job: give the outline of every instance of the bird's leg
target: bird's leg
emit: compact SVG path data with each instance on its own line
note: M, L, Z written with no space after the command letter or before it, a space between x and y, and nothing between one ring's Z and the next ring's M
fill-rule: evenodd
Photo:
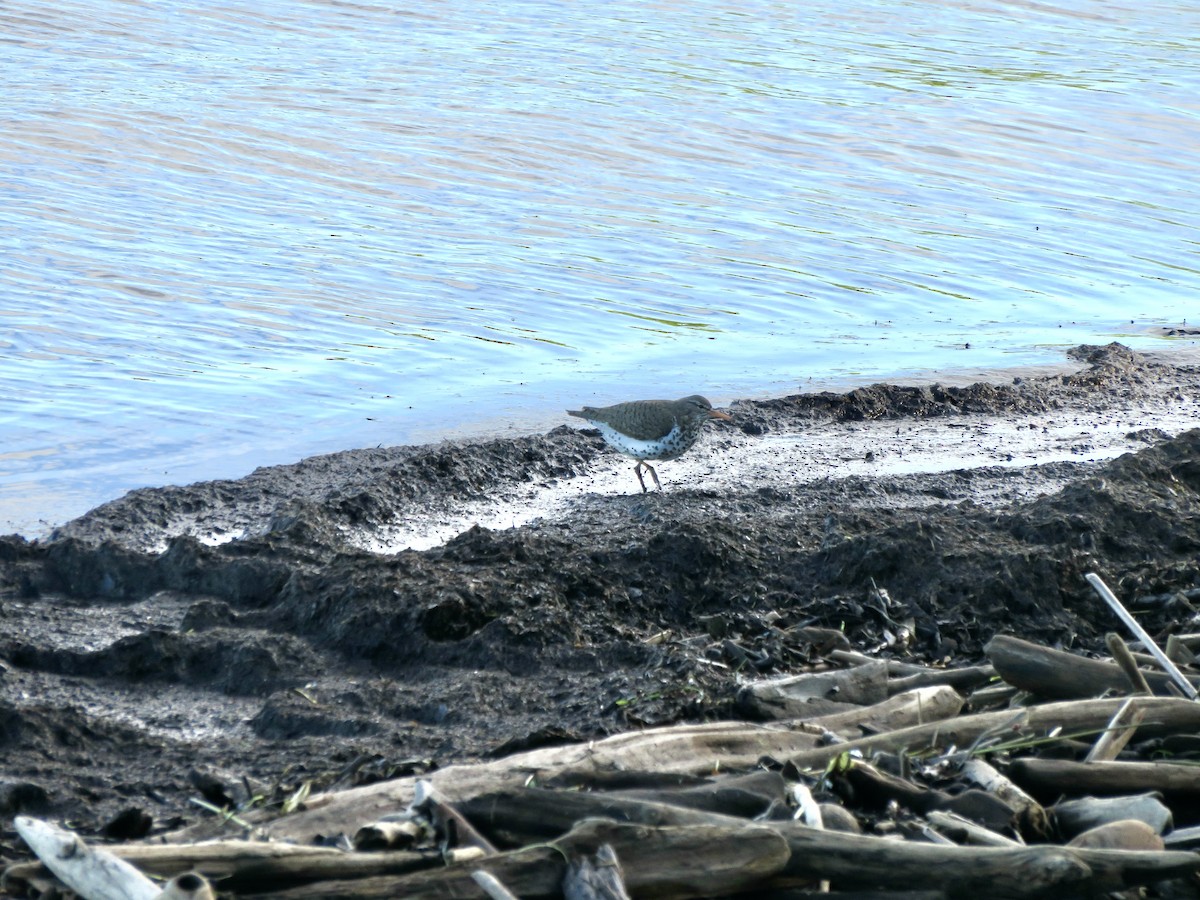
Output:
M641 472L641 468L646 465L644 461L639 460L634 469L635 473L637 476L642 489L644 493L648 492ZM651 468L648 465L647 468Z
M655 484L660 493L662 491L662 487L657 475L656 470L651 466L643 461L643 465L648 469L653 478Z

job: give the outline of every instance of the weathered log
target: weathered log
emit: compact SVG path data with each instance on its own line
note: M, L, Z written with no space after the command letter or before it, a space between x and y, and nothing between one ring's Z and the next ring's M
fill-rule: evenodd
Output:
M446 767L423 776L451 801L528 782L573 778L581 781L611 773L664 772L711 775L715 771L752 769L764 755L782 760L801 750L816 746L820 733L865 728L888 730L898 723L931 721L955 715L963 699L949 687L922 688L849 714L769 726L732 722L666 727L618 735L586 744L536 749L491 762ZM310 797L301 812L263 823L263 830L272 837L309 844L317 834L353 833L363 823L378 820L411 804L416 776ZM201 825L172 835L171 840L190 840L210 835L212 826ZM267 817L251 813L244 816L257 823Z
M104 849L147 874L165 877L195 871L220 884L223 889L263 891L277 885L324 879L366 877L376 875L400 874L441 865L442 857L437 851L413 852L409 851L348 853L333 848L305 847L288 844L246 841L212 841L192 844L134 844L110 845Z
M1172 683L1190 700L1197 700L1200 696L1197 691L1195 684L1184 675L1175 664L1157 645L1146 631L1128 611L1097 573L1086 573L1085 578L1102 598L1151 654L1170 678Z
M1112 891L1200 872L1200 855L1180 851L1146 852L1098 850L1035 846L1021 848L965 847L889 841L879 838L808 829L791 823L772 823L787 839L793 855L783 875L830 879L836 888L913 885L946 891L950 896L982 898L1011 898L1036 896L1057 888L1070 888L1078 896L1089 892Z
M1015 810L993 794L973 789L954 794L919 786L907 780L891 775L863 762L853 762L845 769L829 776L836 785L843 781L850 787L857 802L869 808L881 809L893 802L916 813L924 814L934 810L943 810L957 813L995 831L1012 826L1015 818Z
M887 664L881 660L845 669L808 673L746 684L738 691L736 701L739 708L754 716L777 719L795 719L808 714L807 704L812 700L831 700L864 706L878 703L887 699Z
M961 692L965 692L986 684L998 675L993 665L982 665L949 669L930 669L899 678L891 678L888 682L888 692L889 696L922 687L942 685L951 687Z
M874 662L879 659L857 651L846 649L837 649L829 652L827 656L830 660L848 665L860 665ZM886 659L889 677L902 677L917 674L928 671L928 667L919 664L907 663L893 659Z
M782 759L799 749L816 745L819 736L782 727L728 722L689 726L666 727L616 735L603 740L576 745L541 748L484 763L449 766L424 775L451 803L464 797L552 777L576 776L581 779L613 772L653 771L698 774L753 768L764 755ZM263 830L272 837L306 843L319 834L353 833L363 822L375 821L410 805L417 777L410 777L308 798L301 812L263 824ZM176 840L190 839L206 830L191 827L171 837ZM248 818L257 822L260 817L248 814Z
M973 711L980 712L992 708L1005 708L1011 706L1014 699L1020 693L1019 689L1002 681L998 681L970 692L968 699L968 704Z
M1186 848L1194 848L1200 845L1200 825L1187 828L1175 829L1164 836L1164 842L1167 847Z
M990 665L944 669L940 669L886 659L888 676L887 689L889 697L922 687L949 686L962 692L986 683L997 676L994 668ZM873 657L851 650L835 650L828 654L828 659L850 665L860 665L876 661Z
M1006 682L1040 697L1063 699L1096 697L1106 692L1125 694L1131 690L1126 675L1118 665L1056 650L1006 635L997 635L983 648L999 674ZM1167 685L1171 679L1163 673L1146 671L1143 675L1151 691L1157 696L1171 696Z
M816 719L804 720L804 728L828 731L853 739L864 733L881 733L915 725L953 718L961 711L964 701L962 696L951 687L943 685L918 688L894 696L873 706L860 708L851 712L826 715Z
M1022 842L1010 838L953 812L941 810L934 810L927 813L925 817L937 830L958 842L979 846L1010 847L1022 846Z
M786 783L778 772L764 770L743 775L731 775L715 779L699 785L670 789L637 789L610 791L609 795L715 812L735 817L752 818L762 815L785 800Z
M161 894L160 888L135 868L109 852L89 846L74 833L31 817L17 816L14 824L21 837L43 864L61 881L82 898L89 900L156 900Z
M1023 758L1013 761L1009 768L1010 777L1033 795L1044 800L1064 796L1091 795L1101 797L1123 796L1154 791L1160 793L1180 826L1200 823L1200 767L1185 764L1149 762L1118 762L1084 763L1062 760ZM1194 707L1200 705L1182 700L1176 700ZM1155 714L1147 710L1147 722Z
M1044 807L986 761L976 757L965 761L960 772L963 778L996 796L1017 812L1018 831L1023 835L1040 841L1046 839L1050 833L1049 817Z
M801 769L822 768L839 754L857 749L865 754L877 751L896 751L936 745L966 747L988 732L1007 727L1014 717L1013 709L958 717L953 720L906 728L885 734L874 735L840 744L803 751L788 758L791 763ZM1082 700L1044 704L1019 711L1022 732L1040 734L1059 727L1067 732L1100 731L1124 701L1122 697L1095 700ZM1177 698L1155 698L1142 700L1147 714L1139 733L1150 735L1200 728L1200 705Z
M620 860L631 895L648 894L670 900L735 893L753 888L784 868L790 856L787 842L775 829L747 823L735 829L716 827L655 828L588 819L550 846L541 846L499 854L466 866L453 866L397 878L372 878L353 881L328 881L271 893L275 899L322 898L329 900L358 900L402 896L410 900L450 900L485 896L470 875L476 868L489 872L520 898L560 897L568 856L594 852L603 844L610 844Z
M659 827L710 826L732 828L737 826L739 819L719 813L633 798L606 792L593 793L517 787L483 794L458 801L458 809L484 834L503 845L518 846L550 840L566 833L579 821L590 818L605 818L620 822Z
M603 844L592 855L581 854L570 863L563 885L564 900L630 900L624 881L624 876L615 852L610 844Z
M1177 665L1182 666L1195 664L1197 660L1196 655L1187 645L1180 635L1169 635L1164 650L1168 658Z

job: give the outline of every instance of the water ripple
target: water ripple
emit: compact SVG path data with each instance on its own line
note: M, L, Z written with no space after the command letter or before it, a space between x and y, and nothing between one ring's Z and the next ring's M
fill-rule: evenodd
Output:
M857 0L839 4L612 2L600 9L533 0L479 15L477 5L207 0L185 7L134 0L69 0L49 6L15 2L0 9L6 140L0 145L1 355L8 403L0 410L0 528L63 518L133 485L224 475L352 442L400 442L484 420L540 425L570 400L704 389L714 396L787 390L814 373L833 380L924 369L1041 360L1085 339L1152 343L1147 326L1186 318L1200 284L1197 188L1200 10L1180 3Z

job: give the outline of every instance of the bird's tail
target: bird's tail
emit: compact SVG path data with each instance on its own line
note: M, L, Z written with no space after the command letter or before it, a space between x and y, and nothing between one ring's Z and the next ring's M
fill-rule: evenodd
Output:
M566 410L567 414L571 416L587 419L590 408L586 407L581 410Z

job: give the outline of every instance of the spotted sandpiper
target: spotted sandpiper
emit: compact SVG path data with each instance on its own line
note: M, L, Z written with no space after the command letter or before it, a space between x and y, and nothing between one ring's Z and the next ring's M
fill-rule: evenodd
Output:
M581 410L567 410L569 415L584 419L597 427L608 444L623 454L639 460L634 469L644 492L648 491L640 469L649 470L658 489L662 490L656 471L646 460L669 460L679 457L696 443L703 425L709 419L731 420L732 416L713 408L707 399L697 394L678 400L638 400L599 408L585 407Z

